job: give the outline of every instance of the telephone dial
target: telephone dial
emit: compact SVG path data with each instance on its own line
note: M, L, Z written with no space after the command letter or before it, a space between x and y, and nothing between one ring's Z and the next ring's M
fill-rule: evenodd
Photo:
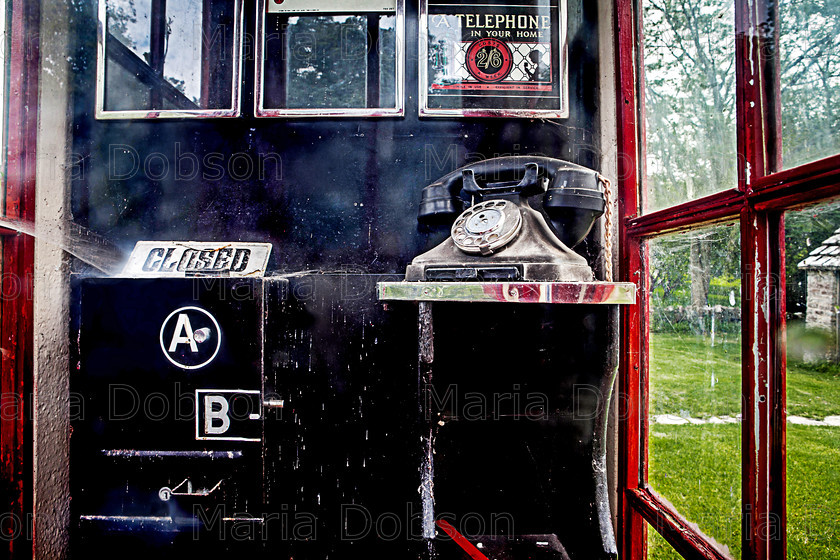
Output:
M440 245L414 259L406 271L406 281L592 281L593 273L585 259L571 250L585 238L606 207L603 176L593 170L561 160L539 156L510 156L485 160L453 171L423 189L417 220L424 224L451 224L451 236ZM530 202L541 195L541 203L534 207Z

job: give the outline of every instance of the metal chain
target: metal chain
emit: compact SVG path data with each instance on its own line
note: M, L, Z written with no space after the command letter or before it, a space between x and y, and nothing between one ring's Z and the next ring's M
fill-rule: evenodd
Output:
M605 211L604 244L605 255L604 278L606 282L613 282L612 225L612 201L611 182L607 178L598 173L598 178L604 185L606 209Z

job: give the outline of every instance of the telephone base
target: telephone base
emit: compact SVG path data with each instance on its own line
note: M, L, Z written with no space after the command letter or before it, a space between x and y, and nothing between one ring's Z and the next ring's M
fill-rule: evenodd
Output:
M409 264L406 269L406 281L422 282L427 281L464 281L487 282L531 281L542 282L573 281L583 282L592 280L591 272L588 267L577 274L569 270L569 265L552 262L521 262L512 264L500 263L477 265L473 263L455 263L443 265L433 264Z
M516 281L522 279L522 273L521 266L512 266L465 267L434 267L430 266L425 269L425 281Z

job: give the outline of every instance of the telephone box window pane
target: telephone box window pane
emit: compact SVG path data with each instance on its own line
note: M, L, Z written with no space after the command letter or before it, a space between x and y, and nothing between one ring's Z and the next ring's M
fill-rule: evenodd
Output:
M781 0L779 4L780 20L780 76L782 112L783 167L789 168L840 153L840 38L840 3L833 0Z
M647 525L647 556L648 560L683 560L684 557L677 552L660 534L653 525Z
M110 35L118 40L138 57L145 60L149 52L151 25L151 8L152 0L107 0L107 28Z
M137 65L148 65L147 58L150 52L151 14L151 0L133 2L132 0L110 0L106 2L107 10L107 37L106 42L107 56L105 109L110 110L129 110L141 108L151 108L149 100L149 87L137 87L137 79L131 69L129 60Z
M650 276L649 311L650 327L648 482L654 490L674 505L677 511L715 541L734 558L740 558L741 534L741 458L740 239L738 227L733 224L700 229L681 234L657 238L647 242Z
M840 536L837 531L837 521L840 516L840 352L838 348L838 317L840 282L840 204L831 203L785 213L787 334L787 527L788 557L803 560L840 557Z
M201 60L202 42L202 15L201 4L197 2L168 2L167 7L167 29L168 37L165 52L168 62L164 68L164 76L167 81L197 106L201 106L201 66L195 63ZM171 30L180 30L175 34Z
M734 3L730 0L689 0L681 3L668 0L644 0L644 48L647 190L643 197L646 211L655 211L737 186L735 111Z
M379 87L380 105L384 107L394 107L397 103L397 93L396 89L397 79L397 51L396 30L397 18L393 16L385 16L380 19L379 50L378 54L379 64Z
M101 0L100 18L104 20L106 32L100 49L105 58L99 60L99 85L97 95L97 117L102 118L150 118L162 116L231 116L236 114L238 70L238 3L219 0L168 1L164 0Z
M342 108L366 107L367 75L367 22L364 16L319 16L315 17L289 17L286 52L288 56L286 107L293 108L344 107Z
M311 6L298 2L285 2L279 6L271 4L260 9L261 47L257 66L258 76L257 116L399 116L402 112L402 56L398 56L397 45L403 41L403 12L401 3L388 4L387 0L382 4L369 2L358 9L349 5L322 3ZM375 12L365 12L366 8L379 10Z

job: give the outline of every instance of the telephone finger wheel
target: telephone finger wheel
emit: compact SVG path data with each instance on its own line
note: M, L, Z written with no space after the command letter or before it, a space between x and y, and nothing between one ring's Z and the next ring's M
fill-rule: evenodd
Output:
M462 213L455 221L451 230L452 239L457 247L466 253L488 255L502 248L515 238L522 226L522 216L518 206L508 201L502 200L490 200L472 206Z

